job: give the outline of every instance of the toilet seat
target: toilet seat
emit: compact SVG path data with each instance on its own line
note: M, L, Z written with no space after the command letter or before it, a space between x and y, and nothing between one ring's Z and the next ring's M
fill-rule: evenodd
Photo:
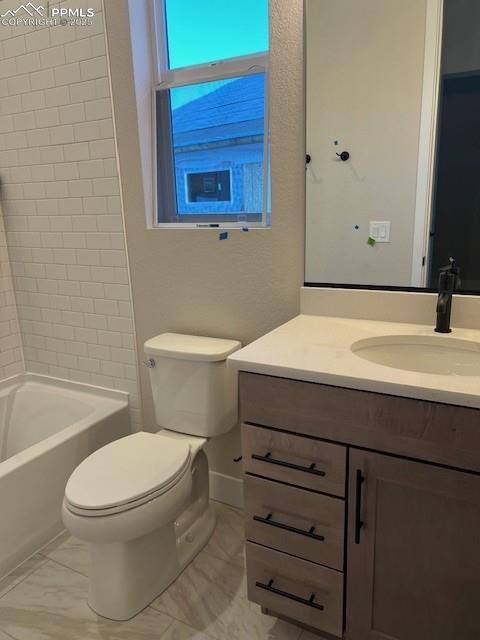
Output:
M171 438L165 435L140 432L117 440L98 450L82 462L73 473L67 484L65 492L65 507L73 513L87 517L104 516L120 513L132 509L148 502L171 490L185 474L190 467L191 461L191 447L188 440Z

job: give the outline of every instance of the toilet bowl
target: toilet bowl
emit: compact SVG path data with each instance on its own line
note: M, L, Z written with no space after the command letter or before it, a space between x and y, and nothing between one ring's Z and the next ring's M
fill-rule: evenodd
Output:
M66 487L62 510L63 523L73 535L89 544L91 560L88 603L98 615L115 620L126 620L134 616L163 592L208 541L215 527L215 513L209 502L209 479L208 462L203 448L209 437L225 432L227 425L234 426L237 416L236 376L225 365L226 356L240 346L239 342L173 334L165 334L146 343L145 352L150 358L149 362L157 419L160 414L167 424L157 433L136 433L112 442L86 458L72 474Z

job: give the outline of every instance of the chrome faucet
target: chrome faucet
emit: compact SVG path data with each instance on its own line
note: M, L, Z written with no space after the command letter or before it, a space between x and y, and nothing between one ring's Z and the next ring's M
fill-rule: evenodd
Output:
M436 311L437 317L435 331L441 333L451 333L450 325L452 298L454 291L461 285L460 276L460 270L456 263L454 258L450 256L448 265L440 269L439 274L439 290Z

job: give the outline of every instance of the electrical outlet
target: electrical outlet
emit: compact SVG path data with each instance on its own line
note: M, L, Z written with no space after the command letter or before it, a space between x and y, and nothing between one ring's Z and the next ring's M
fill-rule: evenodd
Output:
M373 238L377 243L385 243L390 242L390 235L391 221L370 221L369 226L369 236Z

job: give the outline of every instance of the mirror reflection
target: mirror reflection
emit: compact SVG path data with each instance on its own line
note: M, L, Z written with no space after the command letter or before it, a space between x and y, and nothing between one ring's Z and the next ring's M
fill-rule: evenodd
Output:
M454 260L461 277L456 279L457 290L480 292L480 177L480 2L471 0L306 0L307 153L306 176L307 186L306 283L405 287L438 288L440 270Z

